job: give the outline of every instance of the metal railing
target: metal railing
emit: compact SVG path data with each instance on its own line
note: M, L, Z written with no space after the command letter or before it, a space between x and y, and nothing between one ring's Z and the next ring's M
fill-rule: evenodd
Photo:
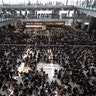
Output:
M11 16L5 15L0 15L0 21L4 21L11 20L15 18L29 19L43 19L47 20L54 19L73 19L75 17L73 16L67 16L63 17L65 16L59 17L61 16L56 16L52 15L51 17L41 17L33 16L29 15L31 16L21 15L22 16L18 15L20 16L16 15L9 15ZM82 19L82 16L79 16L78 19Z
M7 21L18 18L22 18L22 16L14 15L12 15L0 14L0 22Z
M92 10L96 10L96 2L89 2L85 1L87 2L82 1L82 2L76 5L75 6L75 7L87 9Z

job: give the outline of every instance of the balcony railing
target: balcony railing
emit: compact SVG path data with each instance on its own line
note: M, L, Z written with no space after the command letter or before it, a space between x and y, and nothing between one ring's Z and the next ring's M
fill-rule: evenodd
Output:
M0 14L0 22L7 21L18 18L22 18L22 16L12 15Z
M57 15L58 16L54 15L53 15L49 17L39 17L41 16L38 17L34 15L35 16L31 15L27 16L23 15L10 15L0 14L0 22L5 21L11 20L15 18L29 19L42 19L46 20L55 19L60 19L58 20L63 19L73 19L75 17L73 16L63 16L61 17ZM79 16L78 19L82 19L82 16Z
M96 10L96 2L88 2L90 3L86 2L86 4L84 1L82 2L81 3L76 5L75 7L87 9L94 10Z

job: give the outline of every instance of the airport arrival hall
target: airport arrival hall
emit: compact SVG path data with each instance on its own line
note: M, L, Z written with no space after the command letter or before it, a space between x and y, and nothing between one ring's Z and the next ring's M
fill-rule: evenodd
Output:
M0 96L96 96L96 0L1 0L0 3Z

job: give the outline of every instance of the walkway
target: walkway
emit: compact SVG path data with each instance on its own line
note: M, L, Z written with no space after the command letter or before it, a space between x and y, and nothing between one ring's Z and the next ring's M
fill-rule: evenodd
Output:
M96 17L96 10L88 9L82 8L78 8L78 10L82 13L84 13L90 16Z

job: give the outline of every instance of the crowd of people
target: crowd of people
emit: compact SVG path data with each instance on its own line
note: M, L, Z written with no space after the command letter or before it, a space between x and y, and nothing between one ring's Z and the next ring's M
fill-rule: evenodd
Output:
M78 32L74 32L74 30L73 30L69 27L65 26L65 27L61 29L55 28L53 28L49 30L44 30L34 31L34 30L30 32L26 30L18 30L18 32L9 31L5 32L1 32L0 34L1 40L0 38L0 43L5 44L25 44L40 45L48 44L55 45L62 45L66 44L73 45L94 45L96 44L96 40L95 36L87 34L88 33Z
M2 93L2 95L0 96L95 96L96 94L96 64L95 66L96 60L96 48L92 48L84 47L81 48L77 47L68 47L70 46L62 47L47 47L49 46L43 47L37 47L37 48L30 46L32 47L20 46L6 46L2 47L1 45L0 50L0 76L0 86ZM59 71L57 70L54 71L54 75L52 80L51 82L47 81L49 80L48 75L43 69L43 67L41 70L37 70L37 63L40 62L45 62L49 64L52 60L53 64L57 63L61 65L62 67ZM26 71L21 71L23 72L18 71L18 67L22 64L24 64L24 66L30 68ZM58 83L57 80L60 80L61 83Z
M0 96L95 96L96 94L96 48L95 44L96 42L96 38L93 36L89 35L85 33L77 33L72 31L65 28L65 29L61 30L61 29L57 30L55 29L43 31L42 30L35 32L31 33L25 32L17 32L11 33L13 32L0 33L3 37L0 40L0 92ZM59 64L62 68L59 70L54 70L54 75L52 80L50 82L49 78L50 79L47 73L41 67L41 70L37 70L37 67L39 62L45 62L49 64L51 63L55 64ZM95 45L93 46L87 46L88 45ZM3 44L8 44L6 45L1 45ZM34 46L34 45L38 45L39 46ZM63 45L64 46L59 46L59 45ZM20 67L24 67L23 69ZM60 82L57 81L59 80Z

